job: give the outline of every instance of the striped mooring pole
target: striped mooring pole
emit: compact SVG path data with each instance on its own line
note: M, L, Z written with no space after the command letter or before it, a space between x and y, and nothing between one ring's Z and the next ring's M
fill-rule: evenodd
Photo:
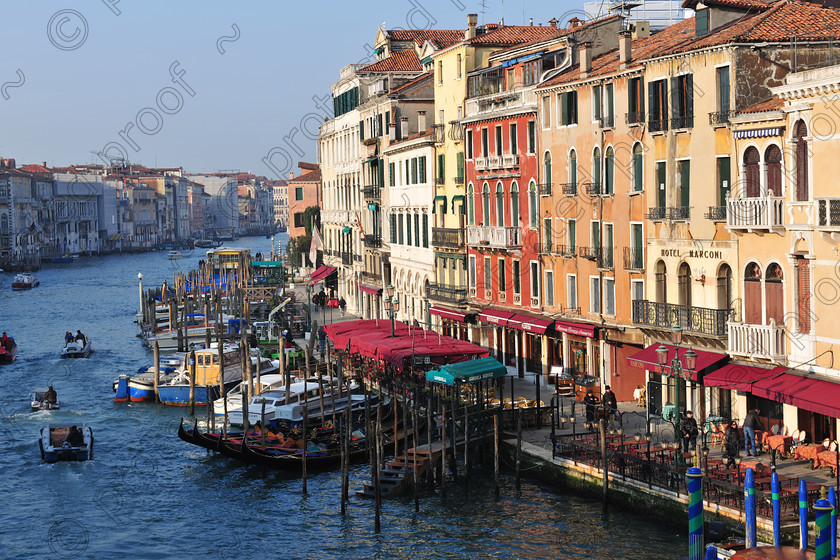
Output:
M746 543L746 548L752 548L756 546L756 499L754 481L754 473L752 468L747 468L744 483L745 500L744 505L745 505Z
M833 509L832 504L825 498L826 492L824 487L821 499L817 500L814 506L815 514L815 560L830 560L831 552L831 531L830 527L831 513Z
M777 473L774 471L771 475L772 514L773 516L773 544L777 547L781 546L780 535L780 486Z
M800 479L799 492L798 491L799 505L800 542L800 550L806 550L808 542L807 502L807 486L805 480Z
M836 548L837 534L837 503L835 489L834 487L830 487L828 493L828 500L832 507L831 518L831 554L832 558L835 558L837 554Z
M689 560L704 560L704 533L703 500L702 480L703 476L701 469L697 467L688 468L686 475L688 479L689 506L688 510L689 518Z

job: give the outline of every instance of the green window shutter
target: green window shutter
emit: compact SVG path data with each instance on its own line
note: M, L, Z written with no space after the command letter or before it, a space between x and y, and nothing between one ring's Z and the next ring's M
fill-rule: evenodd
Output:
M377 122L376 120L377 130L375 136L381 136L382 134L382 115L380 112L377 116Z
M394 185L395 187L395 165L392 161L390 164L389 162L389 185L393 187Z
M658 207L662 208L666 207L666 165L663 161L657 164L657 183L656 187L657 191L657 199Z
M364 120L360 120L359 124L360 132L360 137L363 141L365 139L364 126Z
M415 246L419 247L421 245L420 236L420 218L419 214L414 214L415 242Z
M437 177L442 180L445 176L445 154L438 154L438 168Z
M384 187L385 183L384 176L384 160L378 160L377 163L378 163L377 167L378 171L378 187L380 188Z
M577 107L577 93L578 92L574 91L570 93L570 110L569 108L570 116L570 124L575 124L578 122Z
M423 247L429 248L429 215L423 212Z
M404 185L408 185L411 184L410 179L410 160L406 158L405 163L405 178Z
M411 184L417 184L417 172L418 164L416 156L415 158L411 158Z
M396 216L395 214L390 214L390 243L396 243L397 239Z
M463 182L464 174L464 154L461 152L457 152L457 175Z
M421 156L419 159L419 183L426 183L426 156Z
M633 155L634 175L634 191L641 191L643 187L643 163L642 154L638 153Z
M389 135L390 129L390 111L386 111L385 116L385 129L384 133Z
M601 117L601 86L593 86L593 115L595 120L599 120Z
M690 206L690 161L686 160L681 162L680 183L680 205L684 207Z
M606 189L604 192L607 194L614 194L614 158L612 154L608 153L606 160Z
M406 245L411 246L412 244L412 223L411 214L406 214L405 219L406 217Z
M720 205L722 206L726 205L726 199L728 198L731 187L730 170L730 157L718 158L719 172L719 187Z
M569 124L568 103L568 93L562 93L560 97L561 113L561 124L565 125Z
M576 220L569 220L568 225L568 233L569 249L574 251L576 247Z

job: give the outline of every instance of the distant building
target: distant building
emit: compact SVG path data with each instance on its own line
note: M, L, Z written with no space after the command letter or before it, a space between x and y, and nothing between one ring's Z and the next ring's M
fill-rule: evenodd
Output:
M291 172L287 185L289 197L288 206L288 213L290 220L288 230L290 237L305 235L304 212L307 207L320 207L321 171L317 164L299 162L300 174L296 178Z
M209 229L217 233L221 230L235 232L239 230L238 189L238 182L235 177L212 175L191 175L190 179L204 186L205 193L211 197L207 212L207 222Z

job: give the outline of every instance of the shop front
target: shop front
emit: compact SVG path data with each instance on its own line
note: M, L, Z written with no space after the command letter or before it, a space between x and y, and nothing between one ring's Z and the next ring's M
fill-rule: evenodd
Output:
M471 325L475 324L476 314L448 308L441 306L434 306L429 309L429 313L433 318L434 326L436 331L444 335L460 340L469 341L469 332Z

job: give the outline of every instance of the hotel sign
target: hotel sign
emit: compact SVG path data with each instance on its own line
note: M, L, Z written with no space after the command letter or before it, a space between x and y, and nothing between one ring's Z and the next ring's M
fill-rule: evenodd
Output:
M682 257L694 259L723 259L724 257L722 250L689 249L683 253L680 249L661 249L661 257L675 257L679 258Z

